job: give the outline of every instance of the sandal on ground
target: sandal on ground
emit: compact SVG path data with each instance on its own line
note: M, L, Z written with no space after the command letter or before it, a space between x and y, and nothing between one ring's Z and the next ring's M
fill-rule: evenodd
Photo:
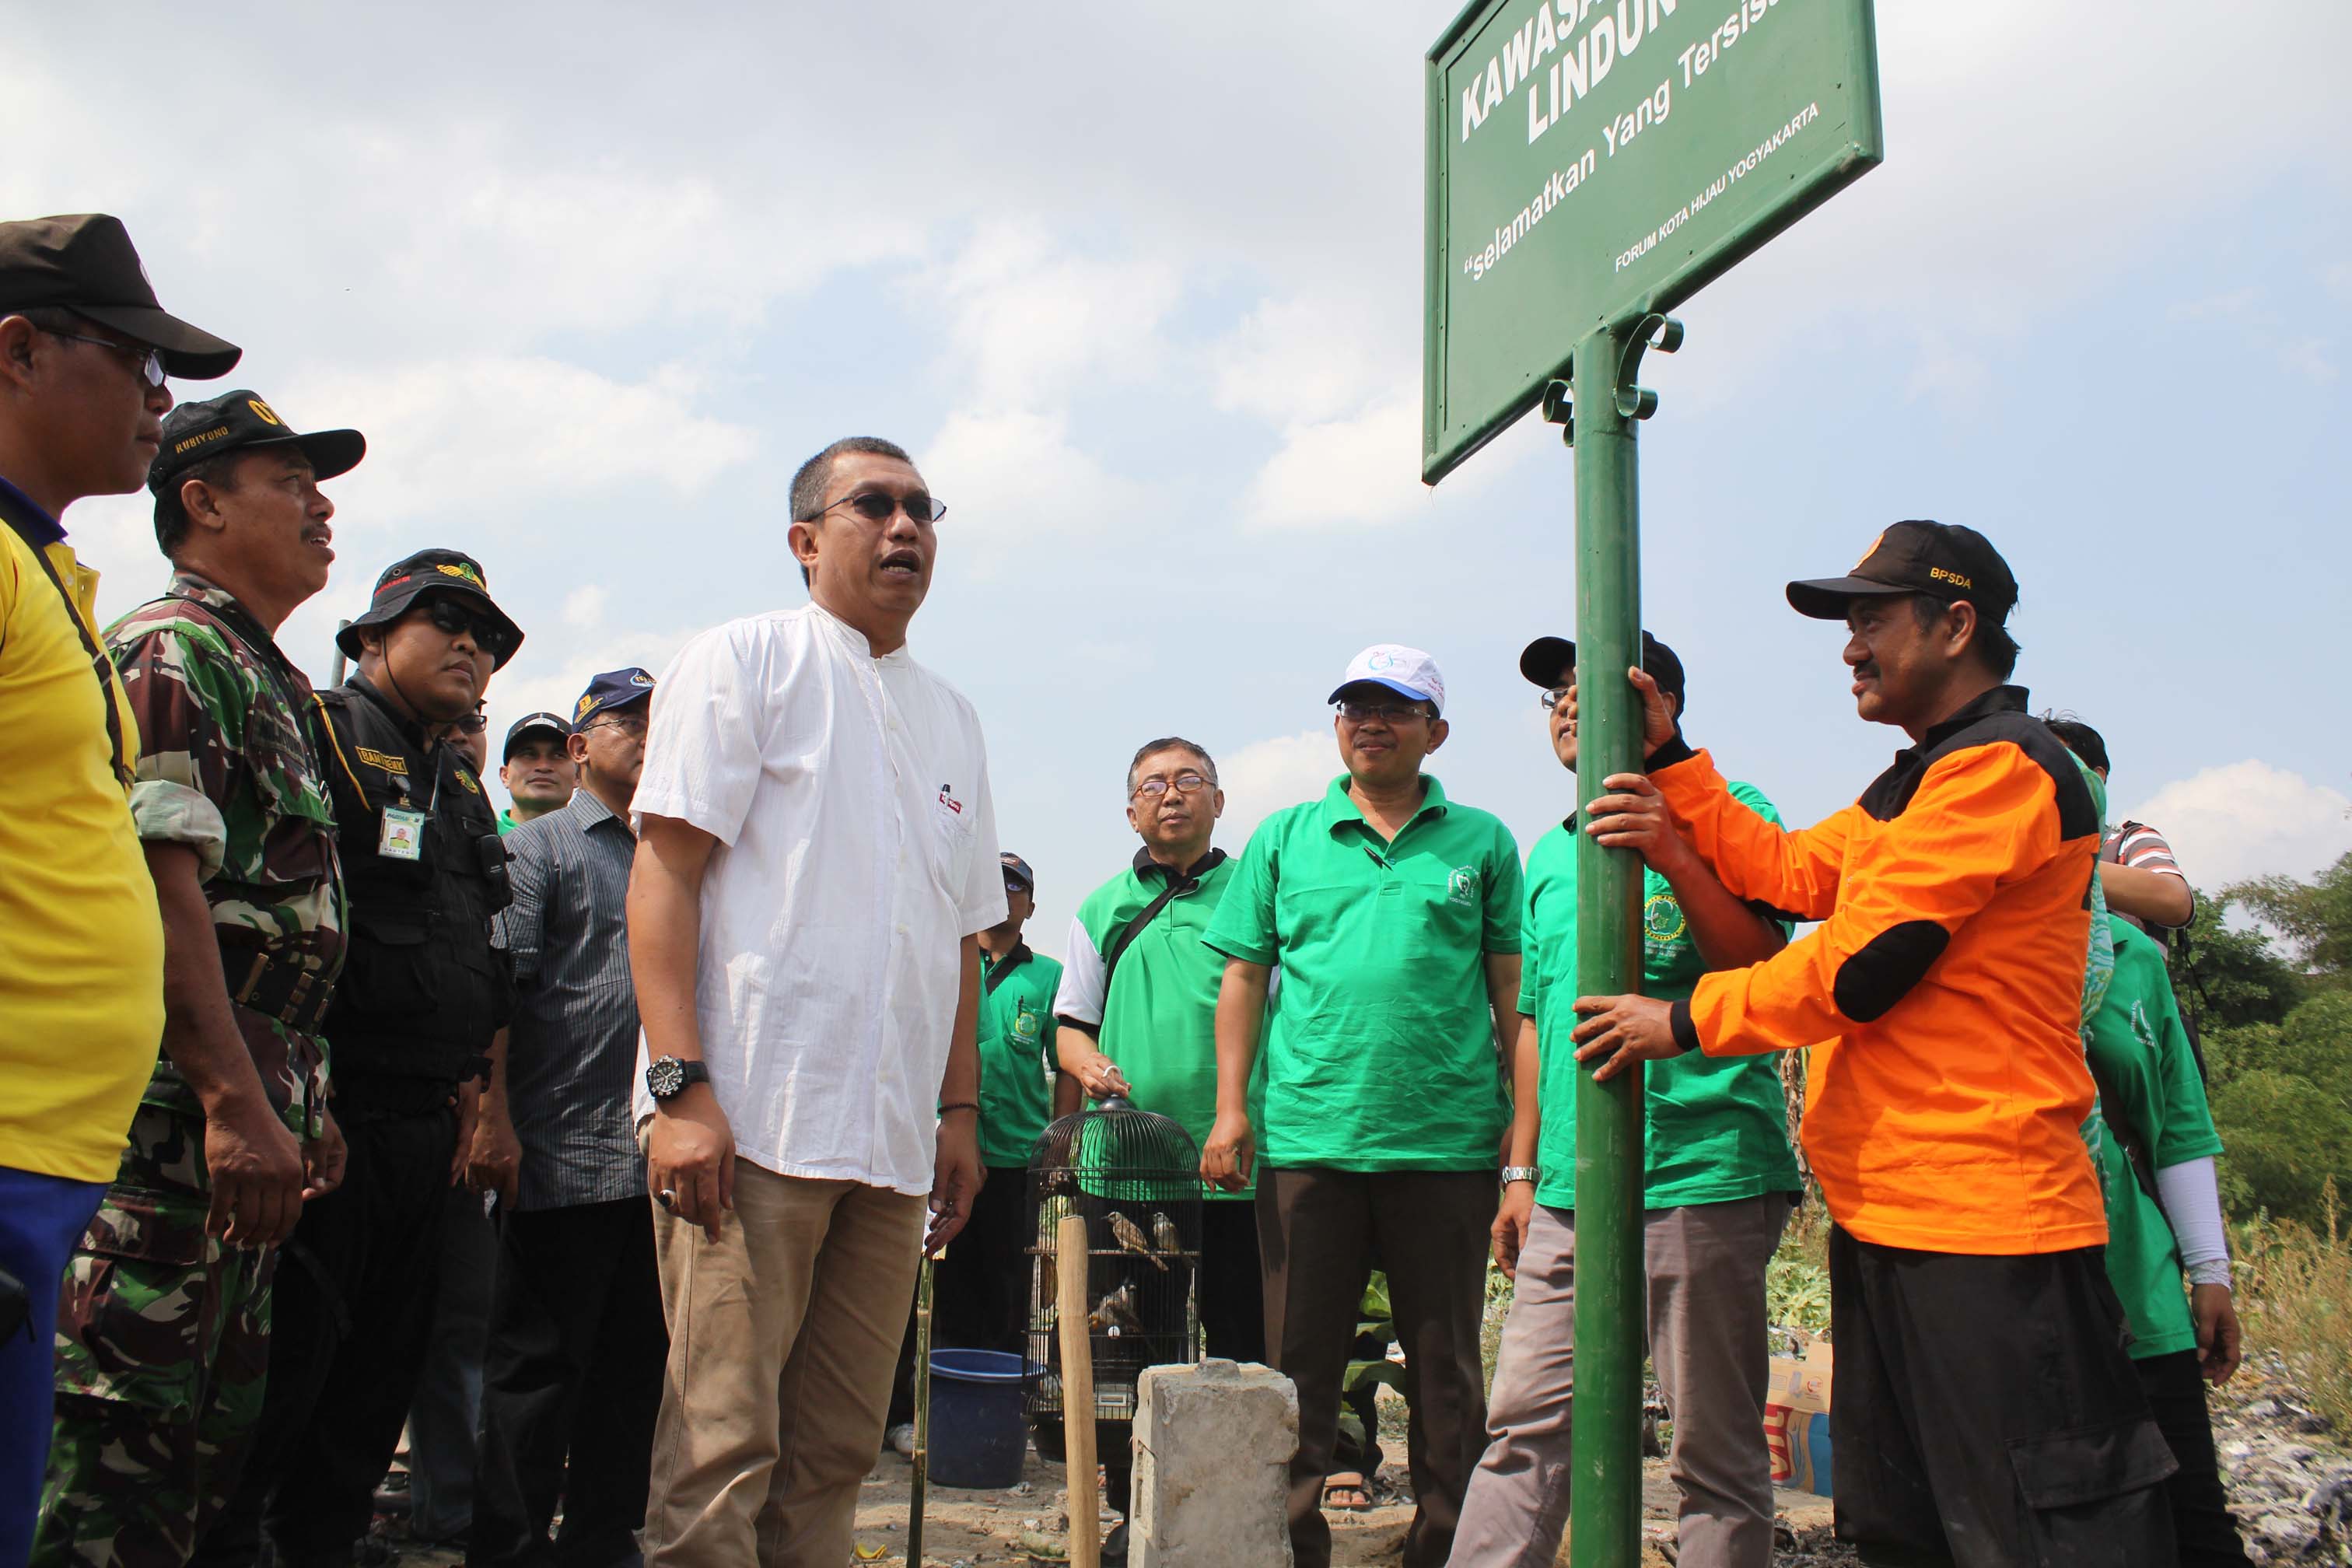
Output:
M1369 1511L1373 1506L1371 1491L1365 1477L1360 1472L1334 1472L1325 1479L1321 1503L1325 1509L1336 1511L1358 1513Z

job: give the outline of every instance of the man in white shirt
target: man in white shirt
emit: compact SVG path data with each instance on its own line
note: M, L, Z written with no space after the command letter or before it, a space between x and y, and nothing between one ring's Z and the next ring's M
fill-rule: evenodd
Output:
M970 702L907 654L904 637L932 575L940 508L903 449L874 438L828 446L794 476L789 536L813 602L718 626L688 644L655 689L645 766L634 803L640 835L626 910L646 1069L639 1099L670 1348L643 1541L653 1568L847 1563L860 1482L876 1455L919 1255L961 1229L983 1175L977 1133L978 933L1007 914L982 735Z

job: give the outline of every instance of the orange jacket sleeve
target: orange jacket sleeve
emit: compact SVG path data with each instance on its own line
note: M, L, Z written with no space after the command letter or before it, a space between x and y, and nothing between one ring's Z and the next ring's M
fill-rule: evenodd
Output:
M1943 953L1954 932L2005 884L2045 864L2062 845L2052 775L2012 743L2001 742L1960 750L1933 763L1901 815L1856 834L1826 922L1764 963L1706 974L1676 1011L1677 1037L1717 1055L1801 1047L1875 1021L1903 999Z
M1801 921L1826 919L1833 909L1846 848L1849 820L1859 808L1851 806L1810 828L1790 831L1767 819L1736 798L1705 751L1689 752L1676 745L1681 759L1662 767L1654 756L1651 775L1685 837L1727 889L1739 898L1766 903Z

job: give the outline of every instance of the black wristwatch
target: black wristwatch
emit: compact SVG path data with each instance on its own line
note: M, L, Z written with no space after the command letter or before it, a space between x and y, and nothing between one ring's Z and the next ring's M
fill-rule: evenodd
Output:
M709 1076L706 1065L700 1061L689 1061L671 1056L663 1056L649 1064L646 1076L648 1091L657 1103L666 1103L673 1100L692 1084L709 1082Z

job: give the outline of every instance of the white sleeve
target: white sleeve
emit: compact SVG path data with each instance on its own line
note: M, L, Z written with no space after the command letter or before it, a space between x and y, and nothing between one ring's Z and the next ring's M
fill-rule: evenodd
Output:
M2228 1284L2231 1282L2227 1242L2219 1198L2215 1163L2210 1155L2158 1169L2157 1181L2163 1207L2172 1228L2184 1267L2194 1284Z
M958 902L962 934L968 936L1002 923L1007 917L1008 909L983 738L976 717L967 711L966 720L971 726L973 752L980 760L978 779L971 797L975 817L971 857L964 887Z
M632 826L641 831L645 816L660 816L686 822L731 847L744 824L762 770L763 710L768 707L750 650L740 645L735 626L703 633L682 649L656 684L651 700L644 764L631 808Z
M1082 921L1074 915L1067 938L1063 976L1054 1005L1055 1014L1096 1033L1099 1030L1105 1008L1105 968L1102 958Z

